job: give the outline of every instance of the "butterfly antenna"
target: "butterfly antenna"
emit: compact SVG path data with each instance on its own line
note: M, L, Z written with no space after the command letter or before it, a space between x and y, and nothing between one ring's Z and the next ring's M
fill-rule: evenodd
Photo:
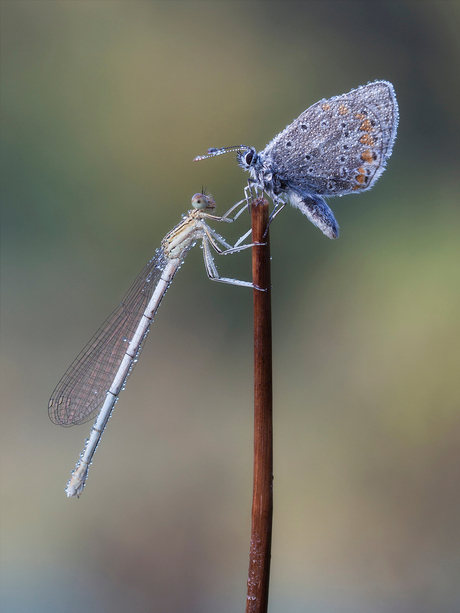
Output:
M194 162L198 161L230 152L234 151L241 152L239 151L249 150L249 147L242 145L238 146L219 148L209 148L206 155L194 157Z

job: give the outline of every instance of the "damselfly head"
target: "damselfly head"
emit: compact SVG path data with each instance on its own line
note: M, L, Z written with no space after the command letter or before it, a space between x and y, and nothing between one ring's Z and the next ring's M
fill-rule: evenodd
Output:
M217 206L211 194L204 190L200 193L196 193L191 200L192 206L196 209L202 210L209 209L213 209Z

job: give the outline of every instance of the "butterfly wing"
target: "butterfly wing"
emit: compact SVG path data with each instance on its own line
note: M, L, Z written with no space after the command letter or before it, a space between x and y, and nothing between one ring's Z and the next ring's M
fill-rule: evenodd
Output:
M398 108L393 86L387 81L378 81L353 90L347 94L320 101L310 107L273 139L260 154L265 164L291 189L300 193L318 194L325 196L334 196L363 191L371 188L383 171L387 160L391 154L398 123Z

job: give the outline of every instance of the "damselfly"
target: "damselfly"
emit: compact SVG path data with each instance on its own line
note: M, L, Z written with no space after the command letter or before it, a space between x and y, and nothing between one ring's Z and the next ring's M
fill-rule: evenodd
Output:
M49 416L54 423L65 426L85 423L100 410L66 489L67 496L79 496L83 490L91 461L111 413L127 378L137 361L149 329L161 301L189 250L197 241L201 240L206 273L211 280L247 287L253 287L252 283L219 276L211 251L211 247L219 254L227 254L242 250L249 245L233 247L209 226L207 221L231 222L230 214L238 205L233 206L223 217L211 215L216 205L210 194L198 193L191 198L193 207L178 225L165 236L154 257L141 272L123 300L73 362L55 389L49 402Z

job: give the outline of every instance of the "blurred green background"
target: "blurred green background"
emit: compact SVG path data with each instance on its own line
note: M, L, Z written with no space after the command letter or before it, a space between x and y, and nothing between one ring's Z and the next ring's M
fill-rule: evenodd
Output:
M111 419L81 498L67 500L63 491L91 425L66 429L52 425L47 416L48 398L67 367L118 302L166 234L189 207L191 196L205 184L216 198L220 213L241 198L247 177L230 155L193 164L192 159L210 147L245 143L259 149L312 103L377 79L393 81L400 106L399 135L386 171L372 192L330 201L342 230L339 241L328 240L292 207L283 211L271 228L274 336L275 502L270 610L295 613L456 612L460 609L460 267L459 146L460 4L456 2L251 2L1 1L2 303L1 612L228 613L245 609L252 488L252 292L207 281L198 247L190 253L160 308L141 359ZM217 261L222 274L250 278L249 253ZM234 228L217 229L234 241L249 225L245 215Z

